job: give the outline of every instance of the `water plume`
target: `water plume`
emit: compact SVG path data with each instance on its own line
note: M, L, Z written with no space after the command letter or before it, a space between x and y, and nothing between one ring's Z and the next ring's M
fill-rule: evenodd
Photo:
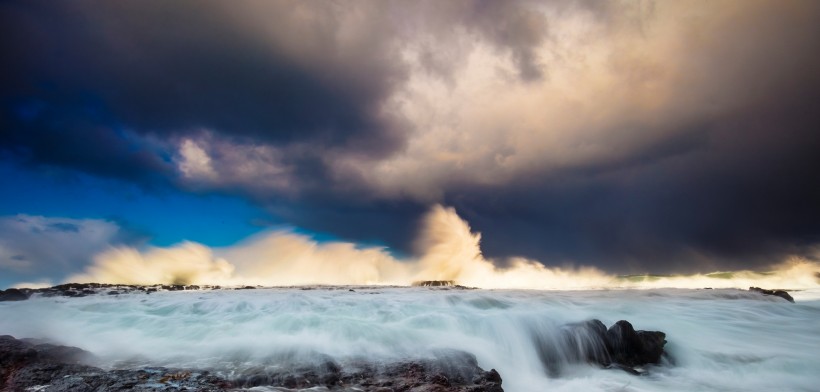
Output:
M127 247L119 247L106 251L95 257L94 262L83 274L71 276L67 281L78 282L122 283L133 284L202 284L209 282L222 283L230 279L235 269L234 265L223 259L216 257L210 248L200 244L189 242L185 242L179 245L169 248L152 248L143 253L133 248Z
M616 276L592 267L548 267L537 261L514 256L501 263L483 256L480 246L481 235L472 231L468 223L459 217L454 208L434 205L423 220L416 244L418 257L399 260L382 247L364 247L348 242L318 242L305 235L285 230L263 233L231 247L212 248L189 241L169 248L153 248L143 251L126 247L114 248L98 255L84 273L70 277L67 281L142 284L203 284L279 286L324 284L339 285L408 285L416 281L453 281L460 285L489 288L569 289L642 288L746 288L750 286L791 289L815 288L820 286L817 275L820 268L816 262L801 258L792 258L775 266L768 272L739 271L689 275L646 275Z

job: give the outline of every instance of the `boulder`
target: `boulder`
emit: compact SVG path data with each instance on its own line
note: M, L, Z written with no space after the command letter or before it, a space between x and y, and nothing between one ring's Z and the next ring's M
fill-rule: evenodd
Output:
M586 363L600 366L604 368L623 370L633 374L641 374L634 368L649 364L659 364L664 355L665 333L656 331L636 331L628 321L620 320L608 329L600 320L593 319L586 321L564 325L554 333L543 333L543 331L534 331L533 337L537 352L548 375L555 377L560 376L566 366L571 364Z
M613 363L619 364L631 367L641 366L647 364L655 364L659 363L664 352L663 348L666 342L665 337L665 333L657 331L636 331L628 321L620 320L608 329L606 333L606 344Z
M749 291L760 293L764 295L768 295L780 297L792 303L795 302L793 298L787 291L783 290L772 290L764 289L757 287L749 287Z

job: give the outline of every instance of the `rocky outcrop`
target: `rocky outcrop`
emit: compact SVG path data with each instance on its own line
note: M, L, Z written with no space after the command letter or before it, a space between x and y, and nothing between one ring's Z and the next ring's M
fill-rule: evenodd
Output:
M25 300L29 298L29 294L24 291L18 290L20 289L11 288L6 290L0 290L0 301L18 301Z
M416 281L412 283L412 286L417 287L433 287L445 290L452 289L467 290L478 289L475 287L469 287L457 284L452 280L428 280L424 281Z
M45 297L82 297L101 294L114 295L133 293L149 294L160 291L216 290L221 288L220 286L198 285L135 285L113 284L89 283L68 283L51 287L34 289L29 288L9 289L4 291L0 290L0 301L25 300L36 294ZM242 289L252 289L257 287L247 286Z
M795 302L793 298L787 291L783 290L772 290L764 289L757 287L750 287L748 291L756 292L764 295L768 295L780 297L792 303Z
M636 331L628 321L622 320L615 323L608 329L599 319L564 325L556 334L534 333L536 347L540 358L550 376L559 376L565 366L577 363L590 363L606 368L620 369L635 374L643 373L642 367L651 364L660 364L664 355L665 333L657 331Z
M454 286L457 284L452 280L429 280L425 281L416 281L412 283L412 286L425 287L429 287L450 286Z
M665 333L657 331L636 331L628 321L620 320L608 329L605 336L605 341L611 358L611 362L617 364L629 367L635 367L650 364L655 364L659 363L664 352L665 338Z
M320 355L303 364L291 362L289 366L270 369L262 366L242 372L234 381L237 387L248 388L273 385L292 390L299 390L318 387L334 391L357 391L470 392L503 392L501 376L493 369L485 371L478 366L475 356L466 352L450 350L435 352L433 358L406 360L387 364L375 363L365 360L351 361L341 365L328 357Z
M0 336L0 392L13 391L65 392L140 391L166 392L183 390L220 392L225 391L246 391L258 387L268 387L280 391L294 391L303 389L335 391L396 392L503 392L501 376L494 370L485 371L478 366L475 356L466 352L448 350L434 353L433 358L401 361L389 364L376 364L364 361L339 364L329 357L317 357L303 364L284 362L243 371L229 379L204 370L151 367L132 370L124 369L108 371L85 364L94 358L90 353L75 347L60 346L29 339L16 339L10 336Z
M91 391L175 391L183 389L202 391L226 391L229 383L206 372L157 368L148 368L136 370L121 370L107 371L83 364L94 358L91 354L79 348L49 344L29 339L16 339L10 336L0 336L0 391L80 392Z

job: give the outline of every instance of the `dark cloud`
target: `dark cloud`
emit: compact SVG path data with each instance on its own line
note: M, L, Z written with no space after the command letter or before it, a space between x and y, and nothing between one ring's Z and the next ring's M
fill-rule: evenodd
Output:
M502 186L460 184L454 179L441 203L451 206L481 234L484 254L501 262L510 255L529 257L551 265L575 264L592 265L617 273L646 273L691 272L750 268L764 269L792 254L813 257L820 239L820 158L820 115L820 91L807 86L801 90L789 90L753 105L688 127L681 138L647 147L641 154L629 156L618 162L606 162L550 173L530 172ZM298 224L358 240L381 238L394 248L412 254L418 218L426 205L412 201L384 203L358 202L365 207L351 208L350 194L338 199L304 200L306 205L288 204L289 218ZM368 201L365 194L355 196Z
M240 194L269 209L277 218L297 226L351 240L385 244L410 254L418 217L434 202L451 205L483 235L484 250L491 257L524 255L551 264L592 264L617 272L660 272L766 266L789 254L806 254L820 242L820 133L820 6L811 1L767 2L664 3L487 1L355 2L51 2L27 1L0 4L2 63L0 151L13 159L149 184L172 183L190 191Z
M482 231L484 249L490 257L518 254L557 264L578 260L617 272L637 272L700 271L713 269L763 268L781 260L787 254L811 255L820 240L820 165L820 105L820 90L807 86L802 89L788 91L733 113L725 113L700 127L709 132L697 132L696 143L674 143L682 150L670 150L668 145L658 145L620 165L590 166L581 171L574 170L543 177L522 178L505 187L465 187L449 194L445 203L455 206L476 230Z
M401 145L401 131L380 108L394 80L402 78L402 68L385 59L395 54L385 42L367 34L342 42L336 31L343 15L328 4L295 2L251 2L240 8L217 2L84 2L59 4L36 2L5 2L0 9L4 34L2 40L3 63L2 82L3 122L2 146L35 162L71 166L94 173L134 178L138 172L164 172L168 167L148 149L124 135L123 128L144 136L182 135L206 129L233 138L281 144L300 142L367 153L377 158Z

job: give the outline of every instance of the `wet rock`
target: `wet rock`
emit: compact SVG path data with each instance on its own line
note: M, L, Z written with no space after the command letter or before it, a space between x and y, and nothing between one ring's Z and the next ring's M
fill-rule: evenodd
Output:
M444 287L457 286L453 280L429 280L427 281L417 281L412 283L412 286L425 287Z
M0 301L20 301L29 299L29 294L24 291L15 288L11 288L4 291L0 289Z
M95 391L154 391L158 392L188 390L221 392L231 389L232 385L227 381L202 371L159 368L150 368L135 370L119 370L107 371L81 363L92 357L90 353L75 347L53 345L30 339L16 339L10 336L0 336L0 391L88 392Z
M659 363L664 352L663 348L666 342L665 337L665 333L657 331L636 331L628 321L620 320L608 329L606 333L606 340L607 348L611 356L612 362L631 367L641 366L647 364L655 364Z
M619 369L634 374L641 374L634 368L649 364L658 364L665 354L663 349L666 342L664 333L655 331L636 331L629 322L621 320L608 329L600 320L594 319L565 325L554 333L543 333L543 331L533 331L534 344L547 373L552 377L559 377L569 364L586 363L609 369Z
M450 392L461 391L484 392L503 392L501 376L493 369L485 371L478 366L475 356L466 352L455 350L436 350L432 358L401 362L378 369L367 378L370 382L360 382L356 387L362 387L366 390L377 390L370 387L385 388L389 387L396 391L437 391Z
M261 365L241 372L233 381L238 386L247 388L261 386L282 386L288 388L309 388L317 386L333 387L338 384L341 379L341 366L330 357L326 355L315 353L311 355L300 355L296 353L287 353L268 358L264 361L277 366L270 366Z
M750 287L748 291L756 292L760 293L764 295L770 295L780 297L792 303L795 302L793 298L787 291L783 290L772 290L764 289L757 287Z
M319 391L355 391L476 392L502 392L501 377L496 370L485 371L478 366L472 354L454 350L443 350L433 353L432 358L411 360L390 364L378 364L365 361L358 363L353 362L342 365L325 355L317 354L300 364L297 357L271 357L273 363L248 370L231 381L201 370L152 367L133 370L125 369L106 371L86 364L94 357L89 353L76 347L60 346L33 339L16 339L10 336L0 336L0 391L42 391L47 392L90 391L209 391L216 392L258 390L293 391L303 389Z

